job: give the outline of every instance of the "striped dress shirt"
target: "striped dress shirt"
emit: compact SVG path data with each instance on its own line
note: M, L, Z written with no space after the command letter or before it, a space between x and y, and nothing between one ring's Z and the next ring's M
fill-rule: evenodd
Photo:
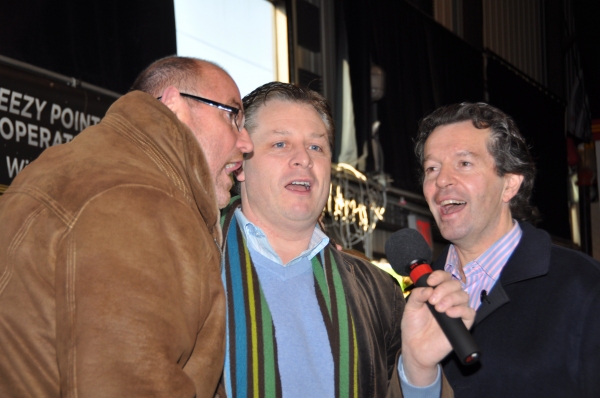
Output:
M521 239L522 233L519 223L513 220L514 226L510 231L498 240L482 254L474 260L463 266L463 271L466 279L466 283L462 282L459 267L460 263L457 252L453 244L450 246L445 265L445 271L450 273L457 280L461 281L462 289L468 293L469 297L469 306L474 309L477 310L485 296L489 293L498 279L502 270Z

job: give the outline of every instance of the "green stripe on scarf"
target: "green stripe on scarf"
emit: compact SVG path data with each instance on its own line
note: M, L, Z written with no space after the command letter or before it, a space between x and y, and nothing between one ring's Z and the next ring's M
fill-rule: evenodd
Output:
M275 397L276 395L278 381L275 378L275 372L272 370L276 369L275 348L275 340L272 332L273 328L273 324L271 316L264 294L261 298L261 303L262 313L264 314L263 319L262 327L264 350L264 397Z
M235 198L224 212L222 220L225 237L223 259L225 282L228 297L227 316L228 322L229 368L225 370L225 384L233 390L227 392L233 397L281 397L281 382L277 360L277 345L272 317L245 241L234 216L234 211L239 205L239 199ZM333 356L336 397L358 397L358 350L356 334L353 320L347 304L341 276L330 246L328 246L311 260L312 264L317 301L322 312ZM245 325L240 324L245 320Z

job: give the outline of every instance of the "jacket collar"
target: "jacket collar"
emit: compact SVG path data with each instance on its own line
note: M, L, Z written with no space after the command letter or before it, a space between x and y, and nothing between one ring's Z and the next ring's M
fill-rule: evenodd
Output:
M196 138L190 129L178 119L176 115L167 107L151 95L138 91L133 91L120 98L110 107L101 123L109 124L115 127L117 132L129 139L135 141L140 148L190 201L194 202L205 222L211 234L220 245L222 239L219 222L219 210L217 204L213 181L203 152Z
M503 288L509 285L547 274L549 269L551 240L547 232L537 229L527 222L519 222L523 232L520 242L507 262L500 275L500 279L493 288L491 292L478 308L474 325L476 325L494 311L510 301L510 297ZM439 269L443 270L447 256L449 247L446 247L433 264L433 269Z

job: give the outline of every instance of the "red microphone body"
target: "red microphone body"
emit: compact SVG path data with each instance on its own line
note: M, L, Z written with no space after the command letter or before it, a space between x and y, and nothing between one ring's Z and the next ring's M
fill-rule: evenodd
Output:
M438 312L431 303L427 303L434 317L450 342L455 352L463 364L467 365L476 363L479 359L480 351L471 334L469 333L461 319L448 317L445 313ZM428 263L422 260L415 260L406 267L412 281L418 287L429 287L427 280L428 276L432 273L432 269Z
M430 247L418 231L410 228L405 228L395 232L387 241L385 247L386 256L395 272L404 276L410 276L416 287L428 287L427 279L432 270L429 264L432 256ZM480 351L472 336L461 319L450 317L444 313L437 312L432 304L426 303L451 344L455 352L463 364L473 364L479 361Z

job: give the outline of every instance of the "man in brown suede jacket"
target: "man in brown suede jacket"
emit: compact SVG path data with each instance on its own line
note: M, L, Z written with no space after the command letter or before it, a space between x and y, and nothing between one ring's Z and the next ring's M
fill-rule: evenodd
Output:
M219 267L221 237L218 208L228 203L232 172L241 166L242 154L253 150L245 128L239 89L228 74L212 63L188 58L170 57L153 63L134 83L133 91L115 102L99 125L88 128L68 144L50 148L19 174L0 201L0 397L90 397L213 397L224 365L225 301Z

